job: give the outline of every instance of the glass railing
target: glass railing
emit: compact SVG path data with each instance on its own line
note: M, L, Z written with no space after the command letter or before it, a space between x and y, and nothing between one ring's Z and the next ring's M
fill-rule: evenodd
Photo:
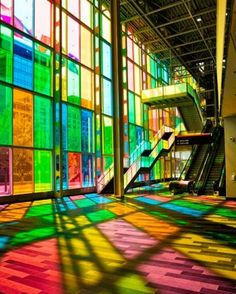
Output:
M100 193L104 188L112 179L114 176L114 166L113 164L98 178L97 185L97 192Z
M174 138L174 129L164 125L162 127L155 135L150 141L144 141L139 145L137 147L131 154L129 158L129 169L130 173L129 177L133 178L133 174L137 172L141 167L145 168L146 167L148 168L162 149L168 149L168 141L161 139L165 133L172 133ZM98 178L97 185L97 190L99 194L107 184L111 181L114 176L114 168L113 164ZM141 156L142 153L147 150L151 152L149 156ZM126 158L124 162L125 166L127 166L128 159Z
M149 156L143 157L145 156L140 156L130 167L124 176L124 187L127 188L127 187L140 170L141 168L145 168L150 169L160 155L162 151L166 150L169 151L173 144L175 139L175 135L176 134L172 133L168 140L160 140L152 151Z

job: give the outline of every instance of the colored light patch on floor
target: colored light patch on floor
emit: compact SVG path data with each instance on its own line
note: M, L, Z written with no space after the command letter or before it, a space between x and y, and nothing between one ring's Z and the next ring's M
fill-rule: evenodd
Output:
M33 201L32 206L35 206L40 205L40 206L45 204L52 205L52 201L54 200L51 199L47 199L43 200L39 200Z
M25 215L25 214L28 210L28 209L31 205L31 203L20 203L15 204L12 204L7 207L2 211L1 210L0 218L0 222L13 222L13 221L22 219Z
M167 202L171 200L171 198L169 197L163 197L155 195L148 195L147 197L151 199L152 199L162 202Z
M76 200L74 201L79 208L84 208L91 207L97 205L96 203L89 199L85 198L85 199Z
M85 197L90 198L99 197L102 195L95 193L88 193L90 194L85 194Z
M236 201L234 200L226 200L228 201L224 202L224 206L230 208L234 210L236 210Z
M6 245L7 245L10 238L11 237L5 236L0 236L0 250L1 250L5 249Z
M171 248L166 248L153 255L149 260L145 261L136 268L145 276L150 285L156 288L157 293L207 293L215 294L222 293L236 293L236 285L223 278L218 276L197 263L176 251Z
M162 212L156 211L151 211L150 209L149 213L154 216L158 218L174 224L178 226L184 226L189 224L189 222L185 220L183 220L180 218L176 218L167 214L166 214Z
M55 239L49 239L51 240L42 241L13 250L3 255L0 261L1 274L0 277L0 293L53 293L62 294L63 292L62 277L60 269L60 263L58 251L57 240Z
M66 198L66 197L62 199L56 199L54 203L54 207L56 212L66 212L72 210L78 209L78 208L73 201L72 202L70 198Z
M105 204L113 202L114 200L101 196L97 196L99 197L93 197L92 199L95 203L100 204Z
M236 219L236 211L228 208L220 207L221 208L217 208L214 212L214 214L219 215L225 217Z
M220 225L223 224L223 225L231 227L236 228L236 219L229 218L218 215L212 214L214 215L209 215L204 218L205 219L212 222L217 223Z
M9 204L2 204L4 205L0 205L0 211L4 210L8 205Z
M96 225L115 247L119 249L119 250L125 258L132 259L136 257L146 250L152 247L158 243L157 240L151 237L147 234L139 230L130 224L121 219L115 220Z
M149 215L142 212L138 212L124 217L123 219L134 225L136 227L142 230L143 230L151 236L156 238L158 240L163 240L171 236L176 233L180 230L180 228L172 224L159 220L154 217Z
M146 203L152 205L157 205L161 203L163 203L154 199L152 199L148 197L136 197L135 200Z
M99 211L87 213L86 215L90 221L94 222L92 223L97 222L106 221L111 219L115 217L115 214L108 210L99 210Z
M154 294L154 293L153 289L149 286L147 280L143 278L133 274L129 274L131 275L127 275L119 279L116 283L116 289L119 294L130 294L134 293L139 294Z
M174 211L179 213L188 215L196 217L199 217L203 215L205 213L202 211L200 211L185 207L176 205L171 203L163 203L165 204L161 204L160 206L166 209Z
M86 198L85 195L77 195L73 196L70 196L70 199L73 200L71 201L78 200Z
M109 204L106 207L107 209L118 216L120 216L128 214L133 212L137 210L136 209L132 207L129 206L129 205L117 202Z
M16 246L23 245L29 243L35 242L40 240L50 238L54 236L56 232L55 227L53 226L49 227L34 228L29 230L30 231L25 231L17 232L13 237L10 242L11 247L12 246Z
M212 271L216 273L220 276L236 281L235 269L236 267L236 249L227 247L226 242L220 242L213 239L203 237L199 235L188 233L183 233L180 238L176 238L173 242L172 247L174 248L186 256L190 257L199 262Z
M207 213L207 212L215 207L208 205L201 203L203 204L197 203L195 203L190 201L179 199L180 200L175 200L171 201L171 204L174 204L178 206L190 208L190 209L202 211L203 213Z

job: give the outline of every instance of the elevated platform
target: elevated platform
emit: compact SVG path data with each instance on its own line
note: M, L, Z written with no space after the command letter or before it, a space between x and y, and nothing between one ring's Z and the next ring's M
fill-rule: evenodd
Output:
M163 109L161 108L177 107L181 115L187 131L198 132L202 130L203 126L203 118L199 103L198 96L195 90L187 83L182 83L180 84L164 86L153 89L142 90L142 103L146 104L152 108L158 108Z

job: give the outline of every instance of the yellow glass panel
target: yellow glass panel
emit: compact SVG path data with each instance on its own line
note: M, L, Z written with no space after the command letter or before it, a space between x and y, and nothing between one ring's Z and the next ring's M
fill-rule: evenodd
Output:
M135 96L135 111L136 117L135 115L136 120L136 124L141 125L142 123L141 107L141 103L140 98L141 97Z
M81 63L91 68L92 68L92 52L93 48L92 39L93 36L91 32L82 26L81 27ZM86 47L85 45L86 43Z
M141 88L141 72L139 67L135 65L135 93L139 94L140 96Z
M92 71L89 70L81 66L81 105L84 107L91 109L93 109L94 93L94 80Z
M139 47L135 42L134 44L134 58L135 64L136 62L139 66L140 64L140 59L141 53L140 55L141 51Z
M109 19L103 15L102 16L102 37L110 43L111 43L111 23Z
M13 99L14 103L13 110L13 143L14 145L23 146L33 146L33 103L32 94L29 93L24 91L14 89Z
M33 192L33 152L32 150L22 149L18 149L14 148L13 151L13 194L16 194L29 193Z

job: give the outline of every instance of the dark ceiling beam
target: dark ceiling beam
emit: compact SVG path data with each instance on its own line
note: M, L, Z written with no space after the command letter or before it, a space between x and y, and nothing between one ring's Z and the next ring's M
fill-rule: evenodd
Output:
M191 33L195 32L198 30L195 28L193 29L181 32L165 37L165 39L169 40L169 39L185 35ZM201 30L206 29L213 27L216 27L216 24L214 23L213 23L200 27ZM149 41L143 42L144 45L148 45L159 41L159 39L154 39Z
M175 49L186 46L193 44L195 44L203 42L203 40L201 39L197 39L199 40L195 40L190 42L183 43L176 46L173 46L174 50ZM168 51L168 49L162 49L160 50L155 51L152 53L159 53L164 51ZM207 40L211 40L216 38L215 34L214 36L212 36L204 39L207 41Z
M151 15L162 11L165 10L172 8L176 6L182 5L183 4L182 1L177 1L177 2L166 5L161 7L157 9L155 9L147 13L145 13L141 15L142 14L138 15L135 15L125 20L121 21L122 24L126 24L130 22L138 19L143 17L144 16L149 16ZM191 0L187 0L189 1Z
M144 15L143 18L150 27L151 30L160 38L167 48L169 48L170 52L170 56L169 60L171 60L173 55L174 58L177 58L180 64L185 65L187 70L189 70L192 75L193 75L193 73L192 71L188 69L188 67L182 58L174 48L172 48L172 46L165 38L161 33L160 30L157 29L152 22L149 17ZM131 0L131 1L136 9L138 13L140 13L142 16L142 10L140 6L134 1L136 0Z
M205 48L193 51L191 51L181 54L179 54L179 56L183 56L190 55L203 52L208 51L209 53L209 49L212 50L210 49L215 49L216 47L215 46L210 48Z
M216 62L215 60L215 56L213 54L204 37L199 27L198 26L197 21L196 23L195 17L191 12L186 2L184 1L186 0L182 0L183 4L184 4L185 8L189 14L189 15L191 18L194 24L197 29L197 30L201 37L205 45L211 56L214 63Z
M199 12L194 15L188 13L188 15L185 15L181 17L175 18L175 19L157 26L155 26L155 29L159 29L167 26L170 25L183 21L193 19L195 21L194 17L195 18L196 18L205 14L207 14L216 11L216 9L214 8L210 8L208 9L204 9L204 10ZM136 36L140 34L141 34L150 30L150 27L148 26L144 28L136 31L136 32L132 34ZM197 25L196 29L199 30L198 26ZM184 2L182 1L182 3L186 3Z

